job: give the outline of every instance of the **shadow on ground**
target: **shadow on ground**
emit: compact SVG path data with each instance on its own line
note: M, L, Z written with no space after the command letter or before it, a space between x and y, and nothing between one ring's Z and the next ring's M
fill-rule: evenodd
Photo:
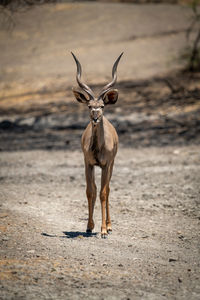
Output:
M200 89L199 84L200 74L188 74L180 73L166 77L152 78L151 80L139 81L131 81L119 82L117 87L120 92L120 98L117 104L106 108L105 114L114 125L119 135L121 145L125 147L133 147L175 145L200 144ZM40 96L40 90L37 94L37 100L35 100L34 95L30 95L27 100L18 104L17 99L3 100L0 107L0 147L1 151L44 149L52 150L67 149L72 150L80 148L80 141L81 135L89 120L87 108L75 101L72 97L71 92L61 89L59 93L59 97L56 96L59 91L47 91ZM93 86L94 91L98 91L103 87L99 86ZM4 103L12 103L13 100L13 106L8 106ZM21 94L21 99L25 96Z
M97 233L91 233L76 231L63 231L64 235L61 236L49 234L44 232L40 234L43 236L47 237L51 237L68 238L72 239L77 238L86 238L93 237L97 236Z

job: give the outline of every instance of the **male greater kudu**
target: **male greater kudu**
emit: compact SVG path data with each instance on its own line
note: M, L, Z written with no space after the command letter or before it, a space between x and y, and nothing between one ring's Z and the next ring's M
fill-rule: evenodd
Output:
M122 52L113 65L112 74L112 81L105 86L97 98L95 97L93 92L86 84L81 81L81 75L82 71L81 66L76 56L72 53L74 59L76 63L77 69L76 79L79 85L86 95L77 90L73 89L74 96L79 102L87 104L90 112L90 121L82 136L82 148L84 155L85 165L86 185L87 183L86 191L88 202L89 217L87 227L87 232L91 233L94 227L93 214L96 197L96 190L94 170L94 166L98 166L102 169L101 186L100 196L101 204L102 216L101 237L106 239L108 232L109 234L112 230L109 209L109 184L112 174L114 160L117 152L118 142L118 136L115 129L112 125L103 115L104 106L110 104L115 104L118 98L118 91L112 88L116 82L117 78L117 67L120 59L123 53Z

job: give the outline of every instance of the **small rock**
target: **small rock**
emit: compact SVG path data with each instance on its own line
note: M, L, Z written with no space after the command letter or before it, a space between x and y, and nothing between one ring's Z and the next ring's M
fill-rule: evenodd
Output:
M180 154L180 150L176 149L176 151L175 149L173 153L176 155L179 155Z
M52 267L51 272L55 272L56 270L57 269L53 268Z
M35 250L28 250L27 253L35 253Z
M4 218L8 217L8 214L4 213L0 213L0 218Z
M178 259L170 258L169 257L169 262L176 262L177 260Z
M84 238L83 235L78 235L77 238L82 239Z
M144 239L150 237L147 235L142 235L144 236L140 237Z
M3 240L1 241L9 241L9 238L5 237L1 239Z
M107 263L103 263L102 266L108 266L108 264Z
M17 271L13 271L11 272L13 275L17 274Z

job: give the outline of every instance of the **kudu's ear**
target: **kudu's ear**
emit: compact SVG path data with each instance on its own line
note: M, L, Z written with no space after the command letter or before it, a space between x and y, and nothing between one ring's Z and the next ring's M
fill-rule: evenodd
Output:
M103 100L105 105L110 104L115 104L117 102L118 98L118 91L117 89L113 89L111 90L104 94L106 95L103 96Z
M79 91L72 89L74 95L77 101L83 103L87 103L88 101L88 100L84 94Z

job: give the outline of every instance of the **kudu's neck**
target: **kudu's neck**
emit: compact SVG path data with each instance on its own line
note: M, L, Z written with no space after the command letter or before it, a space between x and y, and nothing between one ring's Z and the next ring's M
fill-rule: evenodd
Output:
M98 124L94 125L92 122L92 147L98 149L100 149L104 144L104 120L103 116L101 120Z

